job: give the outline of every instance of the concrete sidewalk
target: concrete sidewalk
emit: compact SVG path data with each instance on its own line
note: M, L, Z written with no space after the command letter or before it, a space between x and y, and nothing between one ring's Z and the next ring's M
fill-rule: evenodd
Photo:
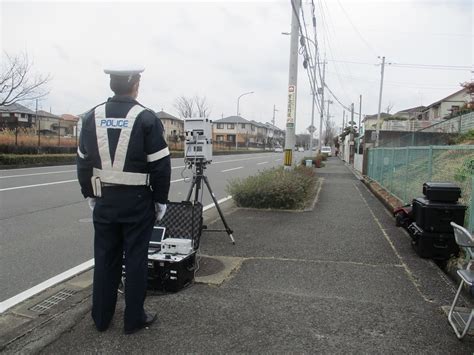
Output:
M324 180L314 211L289 212L235 209L225 217L233 229L237 244L232 246L225 233L204 233L201 244L201 254L225 258L234 269L220 285L209 284L202 277L192 286L175 294L151 295L146 299L146 308L158 311L160 323L131 336L123 335L123 298L119 298L117 311L110 329L102 334L96 331L90 317L90 286L84 291L83 296L64 312L12 342L3 351L10 352L78 353L192 353L238 352L259 353L267 352L346 353L396 353L469 354L474 351L473 337L458 342L441 307L449 305L454 296L455 286L432 261L418 258L411 249L408 236L394 225L394 221L381 204L338 158L332 158L323 169L316 170ZM220 228L221 221L216 218L215 225Z

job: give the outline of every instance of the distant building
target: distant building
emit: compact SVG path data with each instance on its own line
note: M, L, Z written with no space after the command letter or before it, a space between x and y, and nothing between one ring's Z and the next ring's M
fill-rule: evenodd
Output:
M427 106L423 113L423 120L438 120L448 118L457 114L463 106L467 104L471 99L467 89L464 88L446 97Z
M394 116L402 118L405 118L409 120L415 119L420 120L422 119L422 115L423 111L427 108L424 106L416 106L418 107L411 108L396 112Z
M16 127L29 128L33 127L35 124L35 112L22 105L17 103L14 103L9 105L0 106L0 129L15 129Z
M254 121L250 121L240 116L229 116L215 121L213 121L213 140L219 143L236 146L236 140L239 147L258 147L280 145L284 142L284 131L269 123L262 123Z
M163 124L165 132L165 137L168 142L172 141L175 142L181 139L184 135L184 122L183 120L168 113L162 110L163 111L155 112L160 119Z

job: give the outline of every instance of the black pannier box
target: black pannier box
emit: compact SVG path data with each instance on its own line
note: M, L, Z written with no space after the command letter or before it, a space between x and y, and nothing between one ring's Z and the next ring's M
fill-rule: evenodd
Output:
M453 229L450 223L452 221L459 225L463 226L464 222L466 206L457 203L435 202L422 197L419 197L413 200L413 213L416 224L425 231L429 232L448 233L453 233Z
M412 245L417 255L423 258L429 258L437 260L447 260L453 255L457 255L459 251L459 248L455 240L454 233L433 233L425 231L414 222L407 228L412 238Z
M461 191L460 187L459 187L454 184L447 182L427 182L423 184L423 193L426 197L428 199L432 201L451 202L457 202L461 195Z
M154 259L152 254L148 259L148 279L147 281L148 289L153 290L167 292L176 292L192 283L196 266L196 251L188 255L169 255L166 257L162 254L157 258Z

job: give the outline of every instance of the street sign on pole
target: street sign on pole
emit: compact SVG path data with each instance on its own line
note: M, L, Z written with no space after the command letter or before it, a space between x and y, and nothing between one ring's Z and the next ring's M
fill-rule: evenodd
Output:
M288 104L287 121L287 125L289 124L294 125L295 120L296 106L296 85L289 85L288 88Z

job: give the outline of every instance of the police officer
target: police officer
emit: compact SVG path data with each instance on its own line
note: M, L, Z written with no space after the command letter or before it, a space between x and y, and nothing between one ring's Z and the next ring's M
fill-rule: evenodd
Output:
M103 71L110 76L110 88L116 95L91 110L84 116L77 155L77 172L82 194L86 198L93 212L94 232L94 249L95 267L94 271L92 317L98 330L105 331L108 327L115 311L118 287L121 277L123 260L126 269L124 328L125 334L133 333L152 324L158 315L145 313L144 306L147 283L147 254L154 223L162 218L165 213L170 183L171 170L169 151L164 138L164 130L161 122L155 113L137 102L140 74L145 69L133 67L108 69Z

